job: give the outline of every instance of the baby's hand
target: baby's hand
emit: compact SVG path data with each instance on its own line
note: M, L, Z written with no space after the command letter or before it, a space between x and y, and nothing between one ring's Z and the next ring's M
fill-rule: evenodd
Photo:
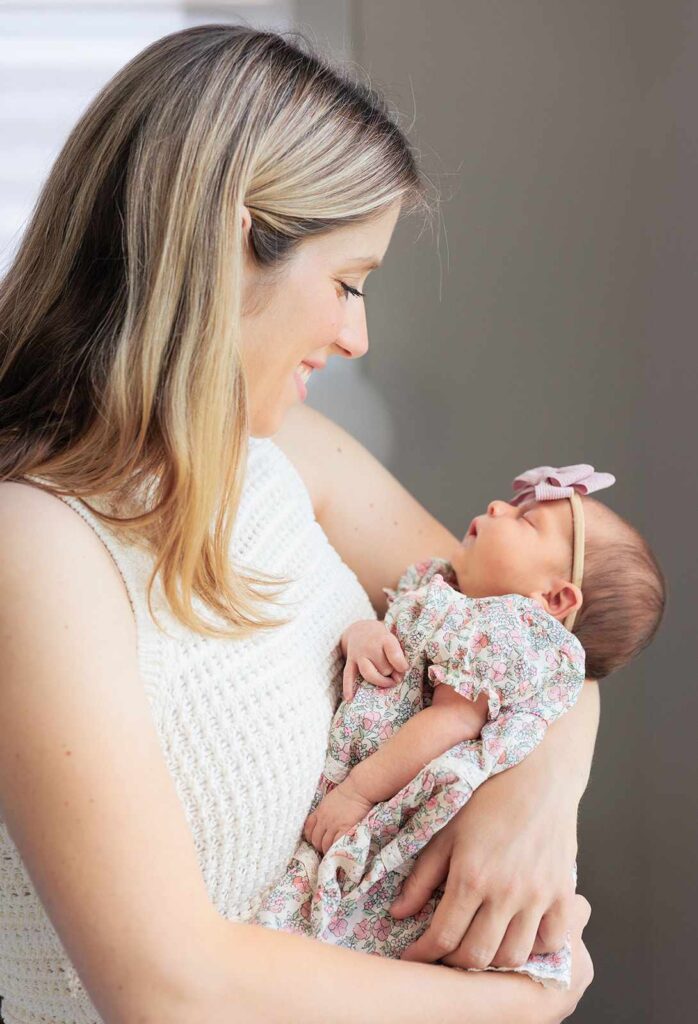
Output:
M364 798L354 784L349 774L346 779L327 794L306 820L303 831L304 838L319 852L324 855L338 837L349 832L353 826L363 819L373 805L371 801Z
M351 701L354 694L357 672L367 682L380 687L392 687L400 682L409 666L398 640L381 621L374 620L360 620L347 628L342 636L341 644L346 660L343 676L343 696L345 701Z

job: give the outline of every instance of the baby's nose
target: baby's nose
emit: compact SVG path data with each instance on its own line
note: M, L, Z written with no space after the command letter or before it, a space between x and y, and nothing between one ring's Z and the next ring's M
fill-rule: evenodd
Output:
M501 500L495 500L490 502L487 508L487 514L490 516L499 516L507 513L512 510L513 506L506 502Z

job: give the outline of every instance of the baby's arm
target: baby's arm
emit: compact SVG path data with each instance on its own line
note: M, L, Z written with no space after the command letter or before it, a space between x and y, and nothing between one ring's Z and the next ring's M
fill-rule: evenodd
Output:
M448 684L437 684L434 689L432 705L415 714L394 734L371 755L353 768L346 780L360 796L374 804L390 798L406 785L429 762L461 741L478 737L487 718L488 702L487 694L482 694L475 703L460 694Z
M343 781L328 793L306 820L303 833L307 841L324 854L338 837L347 832L364 817L374 805L395 795L429 762L459 742L478 737L487 718L488 704L487 695L483 694L474 702L459 694L449 684L436 684L431 706L414 715L370 756L355 766Z

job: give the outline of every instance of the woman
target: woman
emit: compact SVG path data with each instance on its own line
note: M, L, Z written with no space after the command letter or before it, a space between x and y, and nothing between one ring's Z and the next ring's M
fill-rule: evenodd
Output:
M322 763L329 724L340 694L339 636L349 621L383 613L383 593L418 556L447 554L453 537L344 431L302 405L307 377L333 355L357 359L369 345L360 290L370 269L383 260L399 213L424 205L424 190L408 146L379 97L273 33L208 24L164 37L137 56L103 89L75 127L53 167L0 295L0 619L6 656L0 698L1 917L0 982L6 1024L89 1022L370 1021L560 1021L571 1012L593 973L581 936L589 905L570 891L577 807L588 776L599 709L595 683L524 764L488 782L418 860L395 913L414 913L445 878L448 888L432 923L402 964L246 924L264 888L282 871L295 847ZM571 992L555 992L510 973L435 970L434 961L463 966L514 966L535 951L558 949L568 927L574 936L575 976Z

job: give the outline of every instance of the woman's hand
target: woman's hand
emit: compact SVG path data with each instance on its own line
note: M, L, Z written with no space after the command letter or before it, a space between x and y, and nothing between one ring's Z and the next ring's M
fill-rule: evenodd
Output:
M577 852L576 825L576 802L571 807L567 792L553 781L552 771L542 787L534 784L536 776L531 774L531 758L482 784L463 808L430 841L422 851L390 911L399 918L417 913L439 885L446 880L445 891L426 932L402 954L404 959L432 962L440 959L447 964L464 967L521 966L532 953L554 952L562 947L570 922L574 896L573 867Z
M305 821L303 833L304 837L316 850L324 855L333 843L340 835L345 834L366 815L373 806L372 802L364 797L353 781L350 775L326 795Z
M558 1024L573 1014L584 992L593 979L594 975L592 960L582 938L582 931L588 922L591 912L590 904L582 895L576 894L572 903L569 934L571 949L571 970L572 974L569 989L560 989L546 988L540 993L542 1006L541 1016L537 1018L537 1024Z
M383 622L372 620L359 620L347 628L341 637L341 647L346 659L343 677L343 699L350 702L354 694L357 674L361 675L366 682L379 687L392 687L401 681L409 665L397 637L390 632Z
M599 686L587 679L577 704L549 727L542 742L521 763L486 780L453 819L425 847L402 888L401 897L393 905L397 917L417 913L437 886L446 879L446 890L428 930L403 955L432 962L445 954L460 966L521 966L531 953L553 952L560 948L570 924L573 864L577 853L576 822L578 805L588 780L599 718Z

